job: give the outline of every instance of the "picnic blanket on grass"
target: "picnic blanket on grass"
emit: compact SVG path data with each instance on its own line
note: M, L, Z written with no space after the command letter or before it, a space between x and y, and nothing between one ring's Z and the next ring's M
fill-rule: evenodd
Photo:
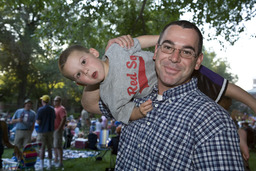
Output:
M78 158L85 158L97 156L100 152L98 151L88 151L74 150L66 149L64 150L63 151L63 160L73 159ZM17 159L13 158L10 159L6 158L4 159L3 160L3 168L7 169L8 170L17 170L18 164ZM47 168L49 163L48 158L48 152L45 152L44 167ZM41 158L37 157L37 161L35 165L35 170L37 170L39 168L40 164L40 159ZM53 154L53 160L54 158L54 151Z

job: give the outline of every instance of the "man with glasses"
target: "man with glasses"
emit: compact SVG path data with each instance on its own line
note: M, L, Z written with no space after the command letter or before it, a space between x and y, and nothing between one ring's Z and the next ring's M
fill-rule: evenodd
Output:
M193 77L194 70L198 70L203 60L202 47L202 35L198 28L193 24L187 21L177 21L169 24L163 30L155 47L154 59L157 76L157 83L153 88L152 92L146 97L134 99L137 107L149 99L152 101L153 109L147 113L147 116L123 126L121 135L116 164L116 170L218 170L243 170L243 163L239 147L239 139L235 125L227 112L199 90L197 87L197 78ZM106 116L112 117L107 107L100 100L99 107L101 112ZM87 100L84 94L82 102L86 107ZM85 95L87 90L85 89Z
M54 153L55 157L54 164L55 162L55 167L59 167L57 168L63 167L63 150L62 146L63 138L63 132L66 121L66 119L67 113L65 108L62 104L62 101L60 96L56 96L54 99L54 107L56 116L54 126L54 144L53 142L54 148Z

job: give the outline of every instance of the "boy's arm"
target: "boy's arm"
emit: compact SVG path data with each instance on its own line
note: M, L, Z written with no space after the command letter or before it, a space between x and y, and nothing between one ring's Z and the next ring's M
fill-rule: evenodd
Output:
M141 48L145 48L152 47L156 45L159 38L159 35L142 35L144 36L135 37L139 40L141 47Z
M199 72L195 72L196 75L198 79L198 88L205 94L217 102L219 101L219 100L222 96L226 96L232 99L234 99L243 103L250 107L256 114L256 99L251 95L240 87L228 82L228 81L218 74L203 66L201 66Z
M100 110L99 105L100 95L99 84L97 85L89 85L85 87L82 96L81 103L84 109L89 112L92 113L98 114L102 114Z
M132 121L140 119L146 117L146 115L145 115L140 111L139 107L134 107L129 120Z
M247 92L238 86L234 85L236 84L230 83L229 82L227 89L225 93L225 96L227 96L231 98L241 102L245 104L251 108L254 112L255 114L256 112L256 99L251 95Z
M125 35L123 36L122 36L109 40L107 45L106 47L106 51L113 43L117 43L118 44L122 47L127 47L129 50L133 45L134 47L134 42L132 37L129 35ZM156 45L159 37L159 35L145 35L137 37L136 37L138 40L141 46L141 48L145 48L152 47Z

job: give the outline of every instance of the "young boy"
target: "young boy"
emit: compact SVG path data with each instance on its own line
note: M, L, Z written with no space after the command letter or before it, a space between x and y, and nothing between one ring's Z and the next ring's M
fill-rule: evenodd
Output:
M135 97L142 97L149 93L153 88L148 86L156 84L156 74L153 59L153 54L145 51L141 51L138 40L136 39L137 45L130 49L125 49L116 44L110 47L105 56L107 57L100 61L98 51L92 48L88 50L80 45L75 45L68 48L60 55L59 66L61 73L66 77L76 82L81 85L94 85L100 82L100 96L112 112L113 117L117 120L127 124L129 120L135 120L144 117L146 113L152 109L151 102L150 100L141 105L140 108L134 107L134 103L130 101ZM142 109L142 105L149 106Z
M102 60L99 59L99 52L93 48L87 49L79 45L72 46L63 51L59 59L59 67L62 74L66 77L76 82L81 85L95 85L100 83L100 97L110 110L113 117L117 120L127 124L129 120L135 120L146 116L146 113L152 110L151 100L149 100L137 107L134 106L132 99L146 96L146 95L152 91L153 87L156 83L156 78L155 67L153 59L153 53L143 51L140 49L152 46L156 44L158 36L141 36L136 39L128 40L132 42L131 48L123 48L117 44L109 45L107 50ZM217 74L202 66L198 75L198 85L199 89L214 100L218 101L225 91L227 87L229 90L230 84L228 85L228 81ZM122 45L117 39L113 39L112 43L116 42ZM231 92L230 95L237 93L232 91L233 85L231 85L232 94ZM201 66L197 66L196 71ZM210 88L205 89L205 85Z

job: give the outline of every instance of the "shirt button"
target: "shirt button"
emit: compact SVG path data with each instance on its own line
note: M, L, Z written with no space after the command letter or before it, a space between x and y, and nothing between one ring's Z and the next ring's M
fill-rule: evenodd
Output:
M155 104L155 107L158 107L158 104Z
M151 123L149 122L147 122L148 127Z
M138 144L138 148L140 148L140 144Z
M137 171L136 167L135 169L134 167L134 171Z
M172 103L172 101L173 100L169 99L169 103Z

